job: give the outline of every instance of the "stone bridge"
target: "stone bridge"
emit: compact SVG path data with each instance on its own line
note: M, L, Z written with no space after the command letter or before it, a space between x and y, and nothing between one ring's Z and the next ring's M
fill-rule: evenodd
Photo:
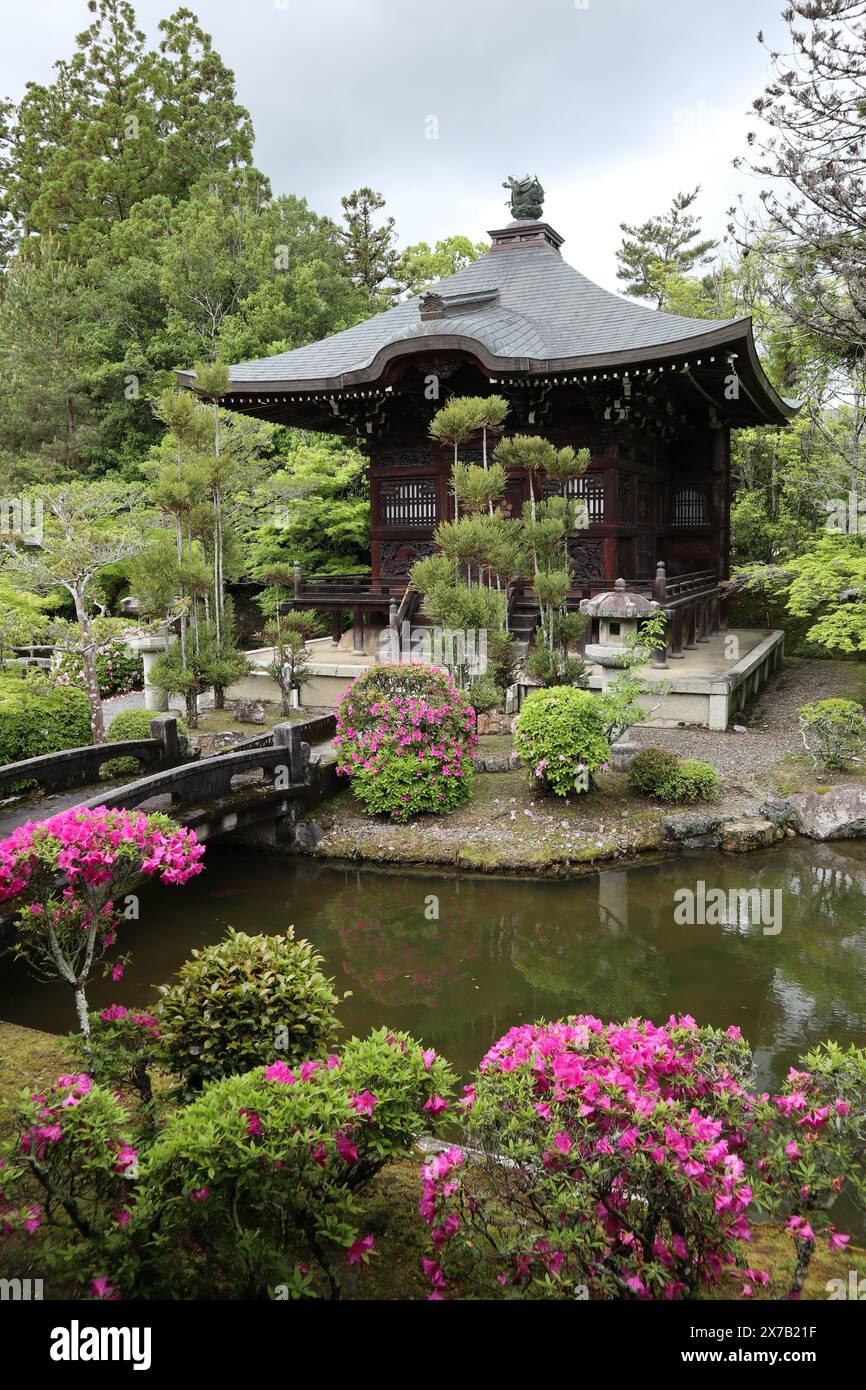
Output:
M81 786L81 800L65 797L62 804L43 809L38 801L14 812L14 824L0 817L0 837L25 820L47 816L68 805L98 806L165 811L180 823L191 827L204 842L229 834L257 843L291 843L297 820L337 788L336 769L326 750L335 730L335 715L329 714L300 721L278 724L270 734L254 737L231 749L206 758L187 754L186 741L178 736L176 718L164 715L152 721L153 738L66 750L0 768L0 789L32 780L49 792ZM159 769L123 784L94 790L92 783L108 760L132 755L146 766Z

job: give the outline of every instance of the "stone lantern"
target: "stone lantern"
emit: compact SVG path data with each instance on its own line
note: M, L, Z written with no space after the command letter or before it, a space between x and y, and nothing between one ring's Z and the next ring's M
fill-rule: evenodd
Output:
M627 667L630 639L638 634L641 623L661 611L661 605L640 594L627 591L624 579L618 578L612 590L581 601L579 610L591 619L597 619L599 624L599 641L585 646L585 659L602 667L602 690L606 690L618 671ZM657 654L655 664L662 668L666 667L663 650Z

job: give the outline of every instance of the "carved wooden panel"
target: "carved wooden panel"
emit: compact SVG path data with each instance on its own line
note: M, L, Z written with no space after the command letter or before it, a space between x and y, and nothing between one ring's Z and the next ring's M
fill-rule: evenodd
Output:
M602 539L576 536L568 538L567 547L573 576L575 580L595 580L604 577L604 543Z
M431 541L406 542L400 541L381 543L379 551L379 569L382 574L401 577L407 576L412 566L420 559L428 557L436 552L435 542Z

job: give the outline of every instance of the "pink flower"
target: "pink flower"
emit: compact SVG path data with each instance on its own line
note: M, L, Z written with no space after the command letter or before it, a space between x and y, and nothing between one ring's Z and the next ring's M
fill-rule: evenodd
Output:
M349 1265L360 1263L365 1264L369 1263L369 1258L375 1247L375 1239L373 1235L368 1235L356 1240L349 1247L347 1253L347 1261Z
M427 1111L434 1115L438 1115L448 1108L448 1102L436 1093L434 1096L427 1100L422 1107L422 1111Z
M359 1156L357 1148L351 1141L344 1132L338 1132L335 1136L336 1148L340 1156L348 1165L352 1165L358 1162Z
M297 1079L284 1061L278 1059L266 1069L264 1075L266 1080L273 1081L285 1085L294 1085Z
M115 1301L120 1299L120 1292L109 1283L107 1276L100 1276L92 1278L89 1291L93 1298L105 1301Z
M828 1228L828 1241L830 1250L834 1252L844 1250L850 1242L850 1235L838 1233L832 1223Z
M374 1108L378 1102L376 1096L372 1094L369 1090L366 1090L359 1095L354 1095L350 1094L349 1099L350 1107L354 1109L359 1115L371 1116Z

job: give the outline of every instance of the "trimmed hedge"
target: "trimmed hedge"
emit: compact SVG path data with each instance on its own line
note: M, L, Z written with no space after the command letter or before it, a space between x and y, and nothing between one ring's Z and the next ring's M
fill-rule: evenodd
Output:
M107 742L142 739L148 739L152 737L151 723L156 713L145 709L131 709L120 713L112 720L107 730ZM137 772L139 768L138 760L131 756L111 759L103 768L107 776L118 776ZM188 729L183 720L177 717L178 734L188 737Z
M0 679L0 766L70 748L88 746L92 741L89 703L86 694L78 688L62 688L40 692L26 680L10 677ZM22 790L26 784L22 784L14 790Z
M687 803L716 800L718 795L718 775L713 765L694 759L682 759L667 750L651 747L638 752L629 767L628 776L631 787L641 793L667 803Z
M678 756L666 750L654 747L649 747L637 752L628 769L628 779L631 786L640 793L651 796L657 795L659 787L675 773L679 763Z
M290 1064L328 1050L339 1026L334 1010L339 1001L329 978L322 973L323 959L305 939L295 940L292 926L283 936L259 935L251 936L230 928L225 940L195 951L179 970L176 982L160 988L161 998L156 1012L166 1068L182 1077L189 1090L196 1090L213 1079L250 1070L278 1059Z

